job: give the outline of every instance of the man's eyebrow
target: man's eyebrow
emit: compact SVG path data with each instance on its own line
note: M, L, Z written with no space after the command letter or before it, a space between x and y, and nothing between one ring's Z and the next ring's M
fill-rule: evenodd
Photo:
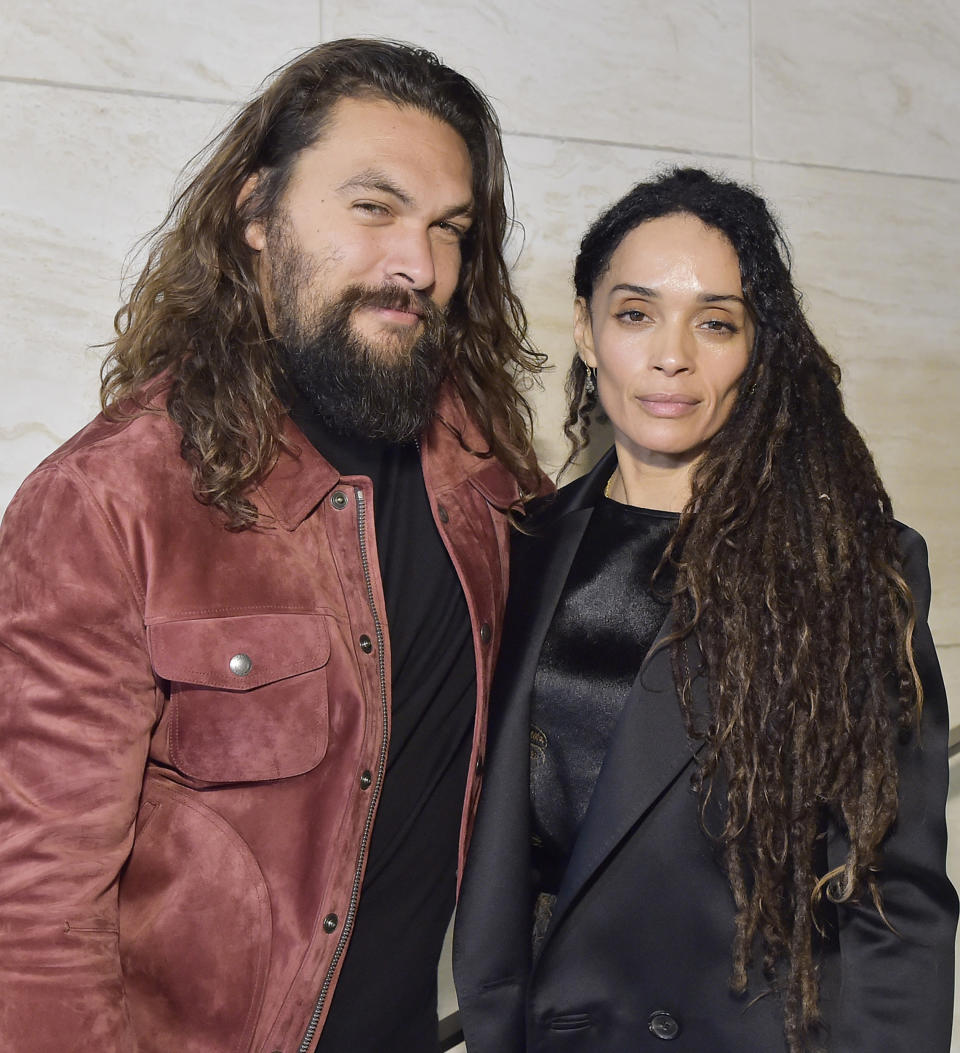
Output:
M408 193L399 186L382 171L375 169L367 169L352 176L337 187L337 192L353 189L373 190L388 194L396 198L402 204L409 207L413 205L413 200Z
M406 207L412 207L416 204L413 198L380 169L370 168L352 176L337 187L337 192L360 189L385 193L395 198ZM475 206L472 198L445 209L440 219L448 219L459 217L472 220L475 214Z
M460 217L467 220L473 220L476 211L474 202L471 198L461 203L453 206L445 210L441 215L441 219L450 219Z

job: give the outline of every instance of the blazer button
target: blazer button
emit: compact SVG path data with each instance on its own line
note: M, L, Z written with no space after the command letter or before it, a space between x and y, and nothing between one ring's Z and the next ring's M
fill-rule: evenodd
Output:
M678 1021L669 1013L665 1011L656 1011L650 1016L648 1024L649 1030L660 1040L673 1040L678 1036L680 1029Z

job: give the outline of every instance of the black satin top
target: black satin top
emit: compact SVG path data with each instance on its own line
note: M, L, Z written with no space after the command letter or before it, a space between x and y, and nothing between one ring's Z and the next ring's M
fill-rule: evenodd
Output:
M664 570L653 587L650 580L679 521L676 513L638 508L600 497L574 559L541 652L531 700L530 771L535 886L541 893L556 894L625 699L668 612L669 574Z

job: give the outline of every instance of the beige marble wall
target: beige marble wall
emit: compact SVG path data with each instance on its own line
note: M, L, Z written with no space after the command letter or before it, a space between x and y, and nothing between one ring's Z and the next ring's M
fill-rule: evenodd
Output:
M423 0L405 8L366 0L172 0L156 8L124 0L6 0L0 7L0 445L0 508L29 469L95 411L97 352L87 348L108 338L125 259L139 237L164 215L178 171L270 70L315 41L350 34L381 34L424 43L481 83L501 114L522 227L515 238L516 272L537 341L556 364L536 396L539 452L550 466L561 462L562 376L570 357L570 267L579 236L598 210L661 162L685 159L756 183L778 207L793 245L796 273L817 330L844 366L849 407L871 442L900 514L929 538L934 588L933 626L960 725L960 547L955 526L960 512L960 296L960 244L956 232L960 215L960 9L954 0L808 0L803 4L779 0L600 0L590 5L564 0ZM960 806L952 821L960 838Z

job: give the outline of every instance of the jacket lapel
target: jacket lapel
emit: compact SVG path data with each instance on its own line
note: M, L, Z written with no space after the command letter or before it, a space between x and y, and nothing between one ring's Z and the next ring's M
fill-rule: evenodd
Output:
M598 496L615 464L615 451L611 449L589 473L544 502L525 527L530 533L514 535L511 547L512 583L520 583L521 592L511 587L508 622L505 626L498 667L503 672L496 683L500 690L499 703L513 710L523 710L524 719L529 721L529 702L542 646L564 588L572 562L580 545ZM528 728L523 737L524 751L530 749Z
M547 939L560 923L585 883L678 778L690 778L693 760L703 743L692 742L687 735L673 678L670 645L659 646L673 628L673 618L668 615L651 651L652 656L635 680L614 731L558 895ZM695 675L692 684L694 710L699 722L709 711L706 683L702 676ZM700 651L691 638L686 643L689 667L695 674L700 664Z
M596 500L612 468L612 457L608 454L593 471L541 504L525 526L531 534L514 534L511 547L512 582L521 586L512 590L491 699L484 784L457 909L457 934L454 941L454 965L462 1010L467 1009L474 995L490 977L527 976L530 948L527 895L502 896L504 886L526 889L529 883L529 740L530 698L542 645ZM470 930L471 955L462 955L459 933Z

